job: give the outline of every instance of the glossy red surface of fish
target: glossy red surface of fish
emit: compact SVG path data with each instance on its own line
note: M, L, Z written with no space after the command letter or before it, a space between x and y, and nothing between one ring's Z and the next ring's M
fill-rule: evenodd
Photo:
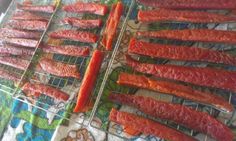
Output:
M56 8L55 6L51 5L38 5L26 4L20 5L22 4L17 4L17 8L21 10L29 11L34 12L38 12L49 13L53 13Z
M208 42L219 43L223 43L236 44L236 31L225 31L221 30L205 29L185 29L183 30L168 30L152 31L148 32L150 31L137 32L137 36L144 37L158 38L169 39L179 40L186 41L193 41Z
M154 91L172 95L186 99L198 102L198 103L202 103L206 104L211 105L220 109L228 112L232 112L234 108L233 107L228 101L224 100L224 98L212 93L208 92L204 92L197 90L193 89L191 86L187 86L173 82L161 80L156 80L149 78L145 76L138 75L125 73L121 73L117 81L118 84L126 86L130 86L132 87L146 89Z
M39 39L41 37L41 33L33 31L28 31L15 29L9 28L1 28L0 31L0 37L1 37L5 38L4 37L15 38L19 38L34 39Z
M18 82L20 80L20 76L18 76L14 73L11 73L10 71L3 68L0 68L0 78L13 81L16 82Z
M45 17L29 12L23 11L19 11L15 13L14 13L12 17L12 20L35 20L44 21L48 21L49 19L49 17Z
M230 55L222 52L208 49L199 48L195 47L179 46L170 45L158 44L150 43L142 41L137 40L134 38L132 38L129 45L128 51L129 53L133 53L141 55L149 56L153 58L161 58L174 60L183 61L194 61L207 62L224 64L229 65L236 66L236 57Z
M225 125L208 114L203 112L200 112L188 107L181 105L177 104L173 104L156 100L155 99L142 96L135 96L124 94L113 94L109 96L109 99L115 102L135 107L143 112L156 118L158 118L176 122L176 123L206 134L207 134L219 141L233 141L233 134L229 128Z
M103 15L104 16L108 11L108 7L105 5L104 4L92 3L76 2L76 3L69 5L63 6L63 10L68 12L83 13L90 13L99 15Z
M3 55L11 55L26 56L32 56L34 52L34 50L27 48L14 46L8 45L1 45L0 48L0 54Z
M112 5L112 8L106 24L105 30L103 34L103 37L101 43L106 49L107 50L111 51L112 49L113 40L114 40L116 33L120 20L121 17L123 12L124 6L121 1L117 3Z
M85 29L97 28L102 26L102 21L101 19L87 20L82 19L73 17L66 17L68 18L64 18L61 23L63 24L67 24L72 26L75 27Z
M3 56L5 57L0 57L0 63L6 65L14 67L19 69L24 70L26 69L30 62L30 61L17 58L18 57L9 57Z
M190 11L180 10L161 9L157 9L159 10L149 10L145 11L139 10L138 15L138 19L139 21L144 23L159 22L181 22L200 23L223 23L236 21L236 17L223 15L222 14L218 14L207 12Z
M75 46L71 45L59 46L45 45L40 46L40 48L45 52L49 53L53 53L67 55L80 57L83 56L89 56L90 51L88 46Z
M46 30L48 22L47 21L31 20L25 21L27 20L20 21L22 20L12 20L8 22L8 26L18 29L27 30L43 31Z
M68 30L61 30L53 32L48 35L52 38L59 39L65 39L70 40L83 42L88 43L96 43L98 39L98 36L95 34L88 32L84 31Z
M236 5L235 0L164 0L138 0L138 2L146 6L149 6L158 8L175 9L191 9L189 10L196 9L206 9L227 10L231 10L236 9Z
M39 61L39 64L42 70L46 72L57 76L64 77L73 77L79 79L80 79L80 75L79 70L78 70L76 65L71 65L64 63L55 61L51 59L43 58Z
M36 93L36 94L44 94L51 97L55 99L66 101L69 99L69 95L60 90L55 88L51 86L49 86L42 84L37 84L27 83L22 87L23 91L29 92L28 91ZM36 95L38 96L40 95Z
M124 126L128 126L128 127L140 132L146 135L153 135L167 140L176 141L195 141L197 140L181 132L166 126L157 122L141 117L130 113L118 111L116 109L112 109L109 116L109 120L115 122Z
M38 43L38 41L36 40L31 39L17 38L6 38L2 39L4 43L5 41L6 43L14 45L27 47L32 48L36 48L36 47Z
M135 70L142 73L151 74L157 77L162 78L179 81L190 83L201 86L205 86L210 87L222 89L231 91L236 92L236 72L232 71L228 71L220 69L207 68L191 67L172 65L161 65L155 64L141 63L133 59L129 56L125 56L127 57L127 64Z
M74 107L74 112L79 112L83 111L84 113L84 110L86 107L92 95L93 90L95 86L99 73L104 57L104 53L98 50L95 50L89 63L87 68L82 82L80 88L78 95L77 102L75 108Z

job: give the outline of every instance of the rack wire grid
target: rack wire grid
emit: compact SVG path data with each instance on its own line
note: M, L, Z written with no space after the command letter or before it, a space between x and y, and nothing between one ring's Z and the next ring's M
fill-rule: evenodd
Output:
M102 84L105 87L101 87L92 113L92 118L97 117L102 119L102 123L104 123L102 127L97 127L95 123L90 120L90 125L93 127L103 131L108 134L114 135L125 140L133 140L141 137L142 139L147 140L163 140L153 136L148 135L134 136L127 135L122 127L122 126L108 120L110 109L114 107L124 111L132 112L137 114L160 122L172 128L174 128L194 137L206 141L212 140L209 136L201 134L200 133L169 121L157 119L153 119L153 118L141 112L136 109L130 107L112 103L107 98L110 92L118 93L140 94L140 90L142 93L144 90L121 86L116 83L120 72L134 73L134 74L138 73L131 68L126 65L124 56L127 54L127 49L130 39L134 36L137 31L158 30L169 29L184 29L188 28L193 29L202 28L215 29L228 28L226 30L235 30L235 28L231 28L234 23L220 24L194 24L190 23L168 22L163 22L151 24L144 24L140 23L136 20L136 14L139 9L152 9L152 8L141 5L134 0L133 0L131 4L130 11L128 12L126 24L123 31L121 36L122 38L120 43L116 46L114 54L115 58L111 62L111 67L107 70L105 79ZM150 93L154 93L156 98L162 101L167 101L173 103L181 104L195 109L201 111L206 112L228 125L232 123L232 119L236 112L228 113L211 106L198 103L188 100L183 99L178 97L160 93L148 91ZM235 52L235 46L231 45L221 44L216 43L194 42L178 41L174 40L154 39L150 39L150 42L165 44L192 46L210 48L216 50L220 50L230 52ZM152 59L148 57L132 55L143 62L148 61L153 63L154 62L158 64L171 64L189 66L202 67L223 68L227 70L235 70L235 67L229 67L221 65L208 63L175 61L162 59ZM196 86L189 84L187 84L198 90L209 91L214 93L223 97L231 103L232 93L230 92L217 89ZM228 14L228 11L219 11ZM215 11L209 11L212 12L217 12Z
M15 68L6 64L0 64L0 66L1 70L6 71L11 75L16 77L18 79L14 81L10 81L3 77L0 80L0 91L4 93L2 94L7 94L13 96L17 92L17 88L16 86L20 85L27 72L30 67L30 63L31 63L41 42L42 41L44 36L49 28L51 21L57 10L60 3L60 0L55 1L53 0L36 0L31 4L36 5L55 5L56 7L55 11L51 14L43 13L38 13L38 14L43 16L48 19L48 24L45 30L44 31L40 31L40 35L41 35L39 39L34 39L38 41L38 42L35 48L29 50L33 51L33 54L29 56L16 56L12 55L11 57L16 57L16 59L19 58L23 60L28 62L27 65L27 66L24 70ZM19 11L21 11L17 9L17 4L21 4L25 1L23 0L12 0L12 1L9 6L0 24L0 28L4 28L5 27L10 28L8 27L8 23L11 19L11 16L15 13ZM8 44L3 41L0 42L1 45ZM23 47L22 47L23 49L25 48Z
M48 18L48 23L47 28L43 31L41 33L40 39L38 39L38 42L36 46L33 50L33 55L31 56L21 56L20 58L26 61L28 61L28 63L27 67L23 70L18 69L13 67L6 64L2 64L1 63L0 68L6 71L11 75L16 76L18 79L16 81L12 81L2 78L0 80L0 90L1 94L6 94L4 95L10 96L14 99L28 104L28 105L33 106L37 108L46 112L48 112L47 107L41 105L44 105L41 98L38 100L27 97L20 91L20 86L22 86L26 79L28 82L28 77L32 76L33 72L32 68L32 64L36 62L35 58L37 58L38 54L38 48L41 43L45 37L47 31L48 31L54 16L59 8L61 1L59 0L34 0L32 5L55 5L56 7L55 11L51 14L41 13L36 13L38 14ZM16 8L18 3L22 3L25 1L23 0L12 0L12 1L6 12L6 13L0 26L2 28L8 26L7 23L11 18L11 17L15 12L20 11ZM57 115L53 111L48 111L52 113L54 113L56 117ZM10 56L13 57L19 58L19 56Z
M20 83L27 81L34 83L39 83L53 87L61 90L67 93L70 97L68 101L64 102L55 100L45 95L42 95L38 98L28 96L23 93L20 88L18 90L11 81L2 80L1 86L5 88L0 89L4 93L12 95L16 99L25 102L41 110L52 113L56 116L62 118L66 120L71 120L70 117L72 114L71 108L75 105L76 101L76 97L79 90L82 79L90 59L91 55L86 57L75 57L57 54L53 54L43 53L41 49L37 48L30 62L30 67L28 67L26 71L20 72L16 69L10 71L15 74L16 72L21 78ZM40 43L45 43L57 45L61 44L64 45L89 46L91 47L90 50L92 55L93 49L97 49L102 50L105 54L105 58L103 62L97 82L95 86L93 94L89 101L95 101L97 95L97 91L99 90L105 72L108 67L108 63L111 58L113 51L106 51L102 45L99 43L102 38L102 34L106 25L106 20L109 14L103 17L101 16L89 14L84 14L68 13L62 10L62 5L72 4L78 1L76 0L61 0L56 12L51 19L50 26L44 34ZM50 32L62 29L69 29L76 30L78 29L69 25L61 25L60 22L64 17L75 17L83 19L93 19L102 18L104 27L100 28L85 30L99 35L100 35L98 43L93 44L89 44L67 40L60 40L50 39L49 36ZM78 69L81 74L81 79L67 78L63 78L49 74L45 72L41 72L35 71L35 66L37 65L37 61L42 57L49 57L56 61L65 63L70 64L77 65ZM85 119L88 118L89 120L90 111L84 114L83 120L73 121L74 122L82 125L83 126L87 126L88 124ZM126 15L123 15L119 24L118 33L123 26L124 21L123 20ZM103 2L110 6L114 1L110 0L102 1ZM125 12L130 8L126 5ZM116 43L116 39L114 39L113 47ZM13 10L16 7L12 5L11 9ZM98 3L101 1L88 1ZM11 69L7 66L6 71ZM7 14L8 15L12 14L9 11ZM53 111L49 109L53 106ZM77 30L83 30L82 28ZM83 2L88 2L87 0Z

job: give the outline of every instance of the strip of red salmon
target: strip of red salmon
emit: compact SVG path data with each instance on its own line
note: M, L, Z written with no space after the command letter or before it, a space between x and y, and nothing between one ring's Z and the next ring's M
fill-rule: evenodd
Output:
M9 57L3 56L5 57L0 57L0 63L6 65L17 68L18 69L25 70L29 64L30 62L30 61L17 58L18 57Z
M236 57L230 55L222 52L208 49L199 48L195 47L177 46L171 45L157 44L140 41L134 38L132 38L129 45L128 52L131 53L142 55L149 56L153 58L159 58L175 60L182 61L197 61L204 62L217 63L229 65L236 66Z
M52 38L59 39L64 39L76 41L88 43L96 43L98 39L98 36L95 34L88 32L84 31L68 30L58 30L60 31L55 31L49 34L51 35L48 35Z
M163 138L167 140L176 141L195 141L197 140L181 132L154 121L147 119L144 118L130 113L118 111L116 109L112 109L109 116L109 120L122 125L125 126L130 126L128 127L136 130L146 135L153 135L158 137Z
M188 107L182 105L169 103L156 100L152 98L141 96L134 96L123 94L113 94L109 96L109 99L113 101L118 103L127 105L132 106L149 115L153 116L153 117L162 119L177 122L175 123L180 124L189 128L209 135L219 141L233 141L233 134L229 128L225 125L208 114L203 112L197 111ZM129 122L133 122L130 119ZM132 129L138 129L136 128L138 127L134 128Z
M15 73L11 73L10 71L3 68L0 68L0 78L13 81L16 82L21 81L19 80L21 79L19 75L18 77Z
M175 9L191 9L189 10L196 9L194 10L199 9L204 10L202 9L208 10L206 9L223 10L232 10L236 9L236 4L234 0L177 0L164 0L166 1L160 0L138 0L138 2L146 6L149 6L158 8Z
M219 69L208 68L190 67L183 66L169 65L159 65L155 64L141 63L133 59L129 56L126 56L126 58L127 64L135 70L142 73L151 74L157 77L162 78L179 81L195 84L196 85L209 87L222 89L231 91L236 92L236 72L232 71L228 71Z
M106 14L108 11L108 7L105 5L104 4L92 3L76 2L76 3L64 6L63 7L62 9L67 12L82 13L89 13L98 15L102 15L102 16L106 15Z
M157 9L159 10L149 10L145 11L139 10L138 15L138 19L139 21L144 23L159 22L167 22L171 21L180 22L201 23L221 23L232 22L236 20L236 17L229 16L207 12L190 11L180 10L161 9Z
M4 40L2 41L12 45L21 46L32 48L36 48L36 47L38 43L38 41L33 39L29 39L19 38L5 38L1 39Z
M81 57L85 56L89 56L90 51L88 46L75 46L71 45L59 46L47 45L43 45L39 47L45 52L49 53L53 53L65 55L80 57L83 56Z
M197 41L204 42L223 43L236 44L236 31L225 31L221 30L205 29L185 29L183 30L169 30L153 31L149 31L137 32L137 36L142 37L158 38L169 39L179 40L186 41Z
M151 79L145 76L132 74L125 73L121 73L118 78L117 83L121 85L129 86L133 87L146 89L163 93L172 95L186 99L209 105L213 105L213 106L225 111L230 112L234 111L233 110L233 106L227 102L224 98L212 93L209 93L196 90L189 86L187 86L173 82L161 80L157 80Z
M47 21L33 20L12 20L8 22L8 26L12 27L13 28L24 30L31 30L38 31L42 31L46 30L48 23Z
M81 78L80 75L79 70L78 70L76 65L71 65L64 63L55 61L55 60L50 59L46 58L41 58L39 62L39 66L40 66L42 70L53 75L55 75L61 77L71 77L79 79Z
M10 55L25 56L32 56L34 52L34 50L27 48L18 47L14 46L6 45L1 45L0 48L0 54L3 55Z
M50 19L39 15L34 14L30 12L23 11L19 11L15 13L14 13L12 17L12 20L36 20L43 21L47 21Z
M113 4L112 7L109 17L107 21L105 30L103 34L104 35L102 40L101 43L106 49L107 50L111 51L112 49L112 44L115 37L116 33L120 20L121 17L123 12L124 7L122 3L123 2L118 2L117 4Z
M68 18L64 18L61 22L62 24L66 24L70 25L74 27L85 29L97 28L102 26L102 21L101 19L87 20L82 19L73 17L66 17Z
M23 91L28 92L28 91L32 92L36 94L44 94L55 99L61 100L63 101L67 101L69 99L69 95L65 93L60 90L53 87L42 84L35 84L27 82L22 88ZM37 98L40 95L36 95Z
M84 112L85 109L90 99L95 85L99 74L100 68L101 68L104 57L104 53L98 50L95 50L89 63L87 68L79 91L76 105L74 109L74 112Z
M20 5L22 4L17 4L17 8L21 10L29 11L34 12L51 13L49 14L53 13L56 8L55 6L51 5L38 5L26 4Z
M33 31L28 31L15 29L9 28L1 28L0 31L0 37L16 38L20 38L33 39L39 39L41 37L41 33Z

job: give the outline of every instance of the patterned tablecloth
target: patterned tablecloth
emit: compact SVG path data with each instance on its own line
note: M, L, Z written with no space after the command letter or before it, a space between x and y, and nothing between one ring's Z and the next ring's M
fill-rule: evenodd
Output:
M74 114L70 116L70 121L62 119L49 112L42 111L25 103L13 99L8 95L0 94L0 140L5 141L60 141L103 141L107 140L112 141L118 141L122 139L108 134L104 132L94 128L90 126L84 127L72 121L78 121L89 122L85 118L83 113ZM104 120L102 116L93 119L93 125L96 125L96 127L102 127ZM128 40L130 35L128 31L124 37L121 45L127 46ZM53 107L44 107L51 111L56 112L62 115L64 114L56 108L52 106ZM135 93L140 95L151 94L149 91L142 90L140 89ZM230 126L230 128L235 132L236 130L236 117ZM145 140L154 141L155 140L159 140L158 138L151 136L146 136ZM135 110L123 106L122 108L123 110L135 112ZM144 140L144 139L137 137L129 137L132 140ZM218 26L219 29L224 29L227 25L223 24ZM135 23L131 20L129 24L135 27ZM117 75L118 72L114 70L112 75ZM236 98L233 96L232 100L236 103ZM200 133L197 138L201 139L202 135ZM100 111L106 113L104 114L109 114L109 111ZM35 104L40 105L40 102ZM107 83L113 83L112 81ZM45 100L50 100L49 98ZM128 137L130 136L126 135L124 135Z

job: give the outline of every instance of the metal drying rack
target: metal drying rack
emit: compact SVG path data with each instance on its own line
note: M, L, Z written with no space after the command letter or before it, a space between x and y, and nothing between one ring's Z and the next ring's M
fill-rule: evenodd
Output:
M72 112L67 111L67 107L70 107L74 105L76 101L76 95L78 92L80 85L82 79L78 80L71 78L62 78L45 73L39 72L34 72L34 66L33 68L34 63L37 63L37 59L42 56L42 52L38 49L39 45L43 42L48 42L49 38L48 35L51 31L55 31L57 29L76 29L70 26L59 25L58 21L62 20L63 17L67 17L72 16L84 18L95 18L94 16L78 14L67 13L61 10L61 4L71 4L77 1L73 0L67 1L65 0L56 1L57 5L55 12L50 16L49 23L47 29L43 32L41 37L36 48L35 47L34 53L29 60L30 64L28 66L25 70L19 70L15 68L8 66L4 65L0 65L0 67L8 71L12 74L20 77L19 81L16 84L11 81L3 80L1 79L0 87L0 91L4 94L10 95L14 99L24 102L43 111L50 112L56 116L60 117L67 120L71 120L69 118ZM33 99L34 103L32 104L32 98L30 102L29 97L24 95L20 89L20 88L15 87L22 83L26 79L31 82L42 83L52 86L58 89L62 89L68 94L70 94L70 99L65 103L59 101L55 101L46 96L41 95L39 99ZM53 59L60 62L77 65L79 70L83 77L90 56L84 57L75 57L53 54ZM8 21L13 13L16 9L17 2L21 2L24 0L13 0L7 11L3 21ZM105 52L106 56L103 63L103 69L100 74L101 76L104 69L106 69L107 63L110 57L111 52ZM73 45L85 45L84 43L67 41L65 41L62 43ZM89 31L101 35L102 32L105 26L105 21L103 29L94 29ZM39 1L34 3L39 4L45 5L53 2L54 1L45 0L43 1ZM91 47L91 53L93 49L94 49L99 47L99 41ZM50 111L45 107L50 107L54 106L57 111ZM99 87L98 82L94 91L96 91ZM63 111L63 115L58 114L59 111ZM82 122L74 121L74 122L79 124L83 124ZM91 99L95 99L96 96L95 93ZM2 23L1 27L3 27L5 23ZM69 85L72 87L65 87ZM30 79L28 75L28 74L30 74ZM100 76L99 79L103 79Z
M38 48L41 43L45 40L45 37L47 37L47 33L50 29L51 28L51 24L53 21L55 16L56 16L61 4L61 0L56 0L58 1L55 1L56 8L54 12L50 16L50 17L47 28L41 35L41 36L35 49L33 54L28 61L30 62L25 70L21 70L5 65L1 65L1 68L3 68L7 70L12 74L20 77L19 81L16 82L18 83L7 82L7 85L6 82L5 84L6 80L3 80L3 84L2 82L0 85L2 88L0 90L4 94L6 94L12 96L13 99L26 103L34 107L46 112L50 112L54 114L59 117L65 117L62 115L57 114L57 112L54 113L53 111L47 111L49 110L43 107L48 106L53 106L46 103L46 102L35 99L33 99L35 103L37 100L38 104L34 103L31 103L28 99L28 97L23 94L17 86L22 83L25 78L27 77L27 73L30 71L33 72L31 65L33 61L34 57L38 55ZM6 12L6 14L4 18L3 17L3 22L0 27L4 27L6 22L7 22L10 18L14 11L15 13L17 3L20 2L18 3L24 2L21 0L13 0ZM41 5L53 4L54 1L53 0L49 1L47 0L42 1L38 0L40 1L34 1L34 3ZM40 74L45 76L48 74ZM57 78L60 79L64 79L62 78Z
M134 12L138 9L146 9L147 7L137 4L135 0L130 0L126 5L125 11L119 26L119 33L113 52L105 51L106 55L100 75L99 80L98 80L91 100L96 100L90 115L86 113L85 114L89 122L83 121L72 121L86 127L89 124L93 127L106 132L106 133L111 134L124 139L128 139L127 135L123 131L121 127L115 123L109 122L108 117L109 114L106 114L103 122L106 126L100 127L95 126L92 121L95 116L99 116L100 113L98 113L101 108L107 109L107 113L108 113L111 107L106 107L107 101L103 97L104 90L107 89L119 93L135 93L138 89L132 89L124 88L126 91L124 92L122 88L114 90L109 87L109 82L116 82L118 78L112 78L111 75L117 68L121 68L117 72L131 72L135 73L124 65L124 61L121 57L126 53L127 47L129 40L126 42L123 41L128 39L139 30L147 30L146 26L139 24L135 27L133 27L134 23L130 23ZM48 73L41 73L37 72L32 74L30 81L37 82L41 82L46 79L47 85L49 85L59 89L65 89L63 90L72 96L67 103L62 103L60 102L55 104L53 100L49 98L50 103L47 96L41 96L40 99L34 99L35 103L28 102L28 97L23 95L21 91L19 91L12 82L0 79L0 92L11 96L15 99L26 103L44 111L53 113L54 115L70 121L70 116L73 112L67 111L67 107L70 107L74 105L77 92L78 92L81 80L79 80L68 78L62 78L47 74ZM79 14L72 14L63 12L60 8L60 3L65 4L69 4L75 2L74 0L67 1L65 0L57 1L57 10L51 15L49 25L46 31L44 31L38 45L42 42L48 42L48 33L55 30L64 28L69 29L73 29L72 27L59 25L58 23L63 17L74 16L84 18L95 18L88 15L84 16ZM87 63L91 56L85 57L71 57L60 55L53 55L53 59L61 62L78 65L78 68L83 76ZM211 115L217 116L223 113L211 107L196 103L195 103L172 96L170 101L183 104L202 110L201 107L204 107L203 110L207 110ZM180 23L164 23L157 26L161 29L180 29L184 27L193 28L205 27L205 25L182 24ZM0 68L3 68L14 74L18 74L21 78L19 84L24 80L30 70L32 71L31 67L25 70L20 70L4 65L0 64ZM197 134L193 130L187 129L181 126L165 121L161 121L167 125L185 132L190 135L194 136ZM4 21L8 21L10 17L16 8L16 2L22 2L22 0L13 0L7 11L7 13L3 20ZM42 55L37 45L33 56L30 59L31 62L40 55ZM58 112L51 111L46 108L44 108L50 106L54 106L59 110L64 111L63 115L58 114ZM160 40L155 40L152 42L160 42L183 45L183 42L172 41L172 42ZM65 44L82 45L87 45L79 42L64 41ZM105 26L104 22L104 27L99 30L91 30L89 31L101 35ZM91 49L102 48L98 42L91 47ZM165 63L171 63L167 60L158 60L158 63L164 64ZM40 4L47 4L48 0L42 0ZM185 63L183 65L197 65L199 64ZM162 99L165 95L160 94L158 99ZM229 93L227 98L231 101L231 93ZM224 121L226 123L231 121L231 117ZM193 45L192 41L185 44L186 45ZM114 107L120 107L120 105L113 104ZM151 136L141 136L145 139ZM200 42L194 45L196 46L200 46ZM209 137L205 136L205 141L207 141ZM216 93L221 93L221 91L215 90ZM139 112L137 110L137 114L144 114ZM73 87L64 87L68 85ZM205 46L210 46L210 43ZM1 27L5 24L3 23L0 27ZM227 50L232 48L230 46ZM205 87L200 89L206 89ZM222 49L220 46L219 44L219 48ZM213 26L214 29L216 26Z
M116 136L125 140L133 140L139 138L150 140L163 140L149 135L131 136L125 133L121 125L119 125L113 122L110 122L108 118L111 107L119 108L121 110L127 111L127 106L116 104L111 104L107 99L107 91L113 92L118 94L120 93L135 94L140 89L131 88L115 84L118 78L117 73L122 72L133 73L137 73L126 65L124 57L127 52L127 47L129 43L129 39L138 31L169 29L180 29L189 28L193 29L202 28L208 28L214 29L219 27L219 24L212 24L210 28L207 24L192 24L188 23L168 22L158 23L158 25L150 25L141 24L134 20L134 13L137 13L137 9L151 9L150 7L146 7L138 3L134 0L131 1L130 8L125 21L126 23L122 30L122 31L115 47L112 59L109 63L109 67L106 73L97 97L90 121L90 125L95 128L103 131L109 134ZM223 123L227 124L231 123L233 118L235 114L235 110L231 113L227 113L223 111L209 105L206 105L183 99L178 97L160 93L156 93L156 97L157 99L180 104L188 106L198 110L206 112L215 117L220 119ZM214 44L198 42L187 42L172 40L154 39L149 40L156 43L182 45L188 46L205 47L214 49L218 50L227 51L234 49L234 47L229 45L226 48L224 44ZM187 128L165 120L154 119L141 112L136 109L129 107L127 112L132 112L160 122L172 128L174 128L194 137L199 136L206 141L212 139L206 135L200 134L199 133ZM155 59L154 61L158 64L173 64L178 65L193 66L204 67L209 65L212 67L219 67L219 65L215 65L207 63L203 63L195 62L194 63L173 61L161 59ZM216 89L211 89L204 87L200 87L191 85L194 89L210 91L220 95L224 95L227 100L231 103L232 93ZM96 123L92 121L96 117L104 117L103 121L104 125L103 127L97 127ZM146 57L135 56L140 60L144 60L149 59ZM105 109L109 112L103 113L100 112ZM152 26L156 26L156 29L151 29ZM227 30L233 30L228 28ZM229 69L226 66L225 69Z
M100 46L100 41L102 37L102 33L106 25L106 17L101 17L96 15L86 14L80 14L70 13L64 12L61 8L62 5L71 4L77 2L76 0L58 0L57 3L57 7L54 13L50 16L50 20L47 29L43 32L38 44L34 51L34 55L32 55L29 61L30 63L26 70L19 70L12 67L0 64L0 67L4 68L10 72L19 76L20 80L15 84L10 81L0 79L0 91L4 94L10 95L12 98L28 104L43 111L51 113L58 117L62 118L66 120L73 120L69 117L72 115L72 111L67 111L76 104L76 96L79 90L81 82L89 60L91 56L83 57L75 57L67 56L56 54L45 54L51 57L56 61L71 64L77 65L82 77L80 80L72 78L63 78L52 75L42 72L35 72L34 70L38 59L44 55L39 47L40 44L44 42L46 43L50 42L50 44L62 44L84 46L82 45L91 46L91 54L95 48L101 50L105 53L105 58L92 96L90 101L95 101L97 94L96 92L99 90L101 82L103 79L104 72L108 67L108 63L111 58L113 51L105 51L104 47ZM59 22L61 20L65 17L71 17L71 16L79 18L88 19L93 18L102 18L104 26L98 29L85 30L94 33L98 35L101 35L98 42L92 45L79 42L64 40L62 43L61 40L51 40L49 37L49 33L58 29L71 29L75 30L78 29L68 25L60 25ZM23 94L20 88L15 86L23 83L26 79L31 82L42 83L53 87L61 90L65 92L71 96L67 102L63 102L55 100L47 96L43 95L36 99L35 98L31 99ZM21 2L24 0L13 0L6 13L6 15L3 20L8 21L13 13L16 9L16 2ZM82 118L84 119L79 121L72 121L81 125L86 127L89 123L84 120L90 118L89 112L84 113L86 118ZM37 4L49 4L48 0L42 1L33 1ZM58 110L54 111L49 110L48 107L53 107ZM122 20L119 24L119 28L123 26L124 22ZM63 115L57 113L62 110ZM4 21L0 27L4 26L5 22ZM125 10L129 9L127 5ZM53 3L53 0L49 2Z
M19 86L21 84L26 74L30 68L31 63L33 60L33 59L35 55L36 57L38 48L50 26L51 22L59 7L61 2L60 0L55 1L51 0L52 1L42 0L44 1L37 0L39 1L34 1L33 4L35 4L50 5L55 4L56 8L54 12L53 13L49 15L47 14L43 14L43 15L48 17L49 20L46 29L42 32L37 44L35 48L34 47L33 55L26 59L29 62L26 69L25 70L21 70L5 65L0 64L1 68L6 70L13 75L17 76L20 79L16 82L15 82L4 80L1 79L1 83L0 84L1 88L0 91L4 93L2 94L7 94L12 96L12 98L23 102L25 102L27 101L25 101L15 95L19 92L19 89L16 87ZM0 28L5 27L13 14L17 9L17 4L23 2L23 0L12 0L12 1L9 6L4 17L3 17L1 25L0 23ZM38 107L39 109L44 110L43 108ZM34 106L32 103L27 103Z

